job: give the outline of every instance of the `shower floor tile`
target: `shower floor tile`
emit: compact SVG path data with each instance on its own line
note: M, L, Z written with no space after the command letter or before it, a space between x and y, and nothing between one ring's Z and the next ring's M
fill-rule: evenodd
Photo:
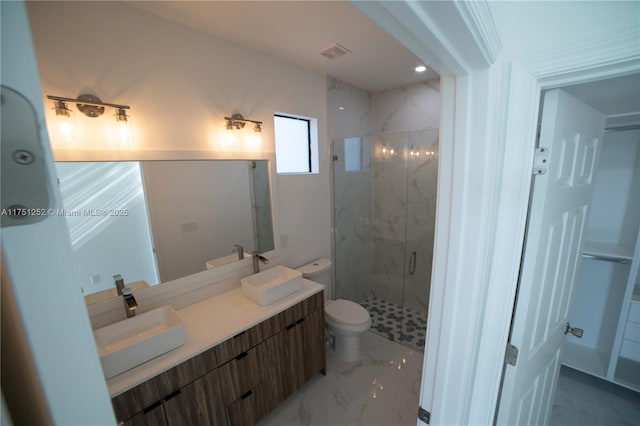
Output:
M392 341L412 347L421 351L424 351L427 317L426 313L422 313L393 303L376 297L371 296L360 302L360 303L370 314L372 321L371 331L381 335Z

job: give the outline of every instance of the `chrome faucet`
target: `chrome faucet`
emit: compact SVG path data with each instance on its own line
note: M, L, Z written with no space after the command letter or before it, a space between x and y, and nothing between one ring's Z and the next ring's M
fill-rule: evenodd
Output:
M113 278L115 280L115 284L117 292L117 295L120 296L122 295L122 291L125 286L124 283L124 279L118 274L119 275L114 275Z
M137 302L132 293L132 289L125 287L122 291L126 314L128 319L136 315L136 310L138 307Z
M268 264L269 260L268 259L257 252L253 252L252 254L253 262L253 273L255 274L259 272L259 262L261 262L264 264Z
M238 253L238 260L240 260L244 259L244 251L243 246L238 244L234 244L235 250L233 251Z
M123 301L125 308L127 318L130 318L136 315L136 310L138 307L137 302L132 294L132 290L124 285L124 279L119 274L113 276L118 296L123 296Z

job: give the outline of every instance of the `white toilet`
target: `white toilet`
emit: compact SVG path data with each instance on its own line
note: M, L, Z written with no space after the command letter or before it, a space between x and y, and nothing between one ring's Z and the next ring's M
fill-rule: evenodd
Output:
M327 294L325 290L325 322L328 329L335 338L335 350L338 358L345 361L356 361L360 359L360 335L371 327L371 319L367 310L357 303L345 299L327 300ZM302 273L303 277L322 284L328 289L331 284L331 278L330 269L333 263L328 259L319 259L296 269Z

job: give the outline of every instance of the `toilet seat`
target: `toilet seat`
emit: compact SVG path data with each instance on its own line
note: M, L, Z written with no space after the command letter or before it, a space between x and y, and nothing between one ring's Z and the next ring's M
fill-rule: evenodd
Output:
M339 324L350 326L356 326L364 324L370 321L370 316L367 310L357 303L347 300L341 299L326 303L325 314L333 321Z

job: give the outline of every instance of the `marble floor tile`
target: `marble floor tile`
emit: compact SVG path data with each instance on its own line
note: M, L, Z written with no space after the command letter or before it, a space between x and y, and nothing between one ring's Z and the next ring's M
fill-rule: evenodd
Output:
M259 422L260 426L310 425L325 426L351 425L412 426L416 425L423 356L422 352L390 341L372 332L365 332L362 337L361 345L362 361L347 363L337 359L332 348L327 348L327 376L317 375Z
M635 392L608 382L563 366L560 375L550 421L550 426L578 426L595 425L618 426L640 425L640 393Z

